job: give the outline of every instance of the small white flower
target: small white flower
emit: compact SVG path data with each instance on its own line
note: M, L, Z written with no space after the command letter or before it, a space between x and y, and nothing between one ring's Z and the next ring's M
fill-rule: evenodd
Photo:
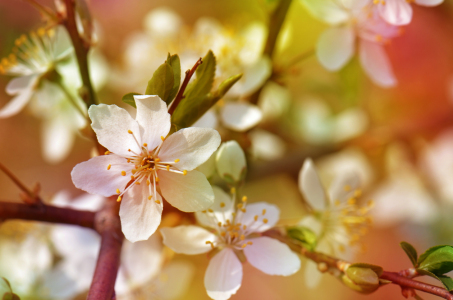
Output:
M380 15L384 20L391 24L396 25L406 25L410 23L412 19L412 8L410 3L413 2L416 4L430 7L440 5L444 0L415 0L411 1L403 0L387 0L383 1L375 0L372 2L376 5Z
M334 179L328 193L327 193L322 185L312 160L307 158L299 174L299 187L308 205L311 209L312 213L302 219L299 225L310 229L315 233L318 238L316 248L317 250L327 254L338 255L345 252L349 247L357 243L361 235L365 234L371 220L366 214L373 204L370 200L367 207L360 207L356 204L357 198L361 196L360 184L358 176L354 173L347 173L340 177ZM318 266L314 263L308 261L306 271L306 282L309 287L314 287L319 283L320 277L320 273L316 270Z
M6 88L7 94L15 96L9 103L0 110L0 118L5 118L17 114L29 101L37 88L40 81L45 74L54 69L57 63L67 57L72 51L69 40L69 36L63 27L61 25L55 29L46 30L42 28L37 30L37 32L32 32L29 37L23 35L15 41L15 47L12 54L1 60L0 69L0 74L14 76L18 76L9 82Z
M88 113L92 121L92 127L96 133L99 143L108 149L107 155L98 156L77 165L72 172L72 178L75 186L90 193L102 195L106 197L116 194L121 202L120 215L123 233L129 241L147 240L155 231L160 223L163 197L171 204L182 211L191 212L205 209L213 204L214 196L211 186L204 175L194 169L207 160L218 147L221 140L217 131L205 128L185 128L167 137L171 124L166 104L157 96L143 96L134 96L137 107L137 113L135 121L127 111L114 105L103 105L91 106Z
M397 81L393 73L392 67L384 49L384 45L392 38L399 35L399 28L384 21L379 15L378 11L374 9L373 4L367 0L352 0L348 1L322 0L302 0L311 13L322 20L334 26L321 34L316 47L316 53L319 61L325 68L331 71L337 71L346 65L355 53L356 42L358 39L358 49L360 61L364 70L374 83L383 87L392 87L396 85Z
M229 141L222 144L216 154L216 167L219 174L222 178L227 178L231 179L235 182L241 181L246 170L246 160L245 155L242 149L238 143L234 141Z
M266 274L288 276L298 271L300 267L300 261L297 255L291 251L288 246L274 239L259 234L275 226L279 218L279 209L274 205L263 203L247 204L247 198L243 198L241 203L235 207L235 202L227 194L217 187L213 187L215 195L215 202L207 211L195 213L199 223L211 229L211 232L199 226L189 225L161 229L165 244L176 252L191 255L205 253L217 248L218 253L211 259L207 268L204 281L207 292L210 297L217 300L228 299L240 288L242 280L242 265L236 253L243 252L249 263Z

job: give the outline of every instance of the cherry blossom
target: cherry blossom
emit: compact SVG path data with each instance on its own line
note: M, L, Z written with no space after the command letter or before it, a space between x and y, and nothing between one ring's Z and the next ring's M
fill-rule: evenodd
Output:
M372 2L376 5L380 15L385 21L393 25L406 25L411 22L413 13L411 3L414 3L422 6L426 6L430 7L440 5L444 0L387 0L384 1L380 0L375 0Z
M129 241L147 240L155 231L160 223L163 205L162 196L175 207L186 212L203 210L212 205L214 198L212 189L204 175L194 169L208 159L220 144L220 136L216 130L204 128L186 128L168 136L171 124L166 104L157 96L134 96L137 107L136 119L133 119L127 111L114 105L103 105L91 106L88 112L92 122L92 127L96 133L99 143L109 150L104 154L77 165L72 172L72 178L75 186L91 193L106 196L118 195L117 201L121 201L120 214L123 232Z
M243 274L242 264L236 253L242 252L251 265L265 273L271 275L290 276L300 269L300 261L297 255L291 251L287 245L270 237L262 236L261 233L275 226L279 218L279 210L276 206L262 202L247 204L247 198L243 197L241 203L235 205L235 192L231 198L218 187L213 187L215 198L214 204L206 211L196 213L198 222L209 229L193 225L184 225L171 228L165 227L161 229L164 240L164 244L176 252L191 255L206 253L212 250L217 251L210 261L206 271L204 281L207 292L210 297L217 300L230 298L240 288Z

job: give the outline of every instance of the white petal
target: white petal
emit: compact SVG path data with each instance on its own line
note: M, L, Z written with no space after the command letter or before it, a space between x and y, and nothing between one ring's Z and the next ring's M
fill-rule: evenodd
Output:
M137 113L136 118L141 130L142 142L148 144L148 149L153 150L162 142L161 137L166 137L170 129L171 124L170 120L170 116L167 110L167 106L165 102L161 100L158 96L141 95L139 96L134 96L137 108Z
M65 225L59 225L53 227L50 233L50 237L57 253L66 260L79 261L84 259L87 257L91 257L96 258L98 254L101 240L99 235L95 232L89 229L80 227ZM73 249L79 249L76 251Z
M214 194L208 181L202 173L194 170L189 172L185 175L161 170L157 173L160 179L159 183L163 197L172 205L182 211L189 212L200 211L206 209L214 203Z
M152 199L148 201L149 191L149 186L143 182L139 185L135 185L124 194L122 199L119 213L121 221L122 230L127 240L134 242L142 240L146 240L155 232L161 221L162 207L163 209L162 200L159 194L153 195ZM158 199L159 203L154 202Z
M164 141L159 153L159 158L163 161L173 162L174 160L179 159L180 161L173 165L180 170L185 170L189 171L192 170L206 161L218 147L220 145L221 139L219 133L215 130L207 128L185 128L171 135Z
M269 275L277 275L288 276L293 274L299 270L301 262L298 256L293 252L290 249L287 245L275 239L267 237L258 237L250 240L253 244L245 247L243 251L249 263L256 268Z
M246 160L244 152L240 146L236 141L232 140L222 144L216 154L216 164L217 170L220 176L223 177L227 176L231 177L234 181L239 182L242 176L245 172L247 167Z
M96 133L99 143L105 147L110 151L119 155L125 156L129 156L132 154L127 150L130 149L137 153L141 153L141 141L139 125L130 115L127 111L115 105L109 105L102 104L98 105L92 105L88 111L90 118L92 122L91 126ZM133 135L128 133L129 129L132 131L137 139L138 143L135 141Z
M52 299L71 299L81 292L83 292L78 289L76 281L69 276L62 267L62 264L58 264L58 265L44 274L42 278L40 283L39 292L40 296L44 295Z
M30 74L32 75L28 75L14 78L10 80L6 87L6 93L10 95L14 95L18 94L27 89L33 89L37 81L39 75L35 74Z
M22 90L19 94L9 101L5 106L0 109L0 118L6 118L14 115L21 111L23 108L29 101L33 94L33 89L29 88L29 89Z
M426 6L436 6L444 2L444 0L415 0L415 3L419 5Z
M107 197L116 194L117 189L123 190L126 186L126 185L130 180L130 176L122 176L121 173L123 170L127 172L128 165L124 158L114 154L104 155L95 157L85 162L80 163L75 166L71 173L72 181L76 187L92 194L98 194ZM107 169L110 164L111 166L110 170Z
M221 110L221 115L222 121L225 127L229 129L241 132L245 131L253 127L259 123L262 118L262 114L260 109L255 105L249 103L243 102L227 102Z
M233 97L239 97L243 95L249 95L253 93L260 87L261 87L271 74L272 70L272 63L270 59L266 57L262 57L251 65L246 67L244 70L243 77L229 90L228 96Z
M212 177L216 171L216 165L215 158L216 154L215 153L211 155L211 156L207 161L197 167L196 170L201 172L202 173L208 178Z
M55 164L60 162L65 159L71 150L75 139L74 132L62 118L57 117L44 121L42 125L42 139L43 155L45 160L51 164Z
M361 40L359 48L360 54L360 59L362 66L364 70L374 83L382 87L386 88L395 86L398 83L393 73L392 67L383 47L383 46L376 43L364 40Z
M299 188L308 204L315 210L319 211L324 210L327 204L327 199L324 188L321 183L313 162L310 158L306 159L302 168L299 174Z
M317 56L321 64L327 69L331 71L335 71L340 69L350 60L354 53L355 34L351 27L340 27L336 28L334 27L323 32L318 41L316 51Z
M354 172L350 172L338 177L333 181L329 190L330 200L333 202L337 201L344 202L353 197L356 191L360 189L360 179L358 175Z
M305 285L310 289L316 288L319 284L322 278L322 274L318 269L318 264L314 262L308 259L307 258L304 272L305 276Z
M174 251L180 253L190 255L205 253L211 251L212 249L211 245L205 243L208 241L215 243L217 239L216 235L198 226L190 225L181 225L183 226L172 227L174 228L167 227L161 228L160 231L163 237L163 243Z
M226 248L212 258L205 273L204 282L209 297L216 300L225 300L230 298L240 288L242 280L242 265L234 253L230 248Z
M384 4L377 4L379 13L382 18L389 23L393 25L405 25L409 24L412 18L412 7L407 1L403 0L386 0Z
M274 205L263 202L259 202L246 205L246 213L239 212L237 220L241 220L240 223L247 226L247 231L252 232L263 232L275 226L279 219L280 211L278 207ZM255 221L255 216L258 216L257 221ZM267 223L262 222L266 218Z
M217 228L217 222L222 222L224 225L227 219L232 220L232 214L234 211L234 203L231 197L220 188L216 186L212 186L215 197L213 205L208 208L213 210L213 212L194 212L198 222L206 227Z
M318 236L320 236L322 232L323 228L323 224L314 216L310 214L311 215L304 216L300 222L299 221L298 226L305 227L311 230Z
M212 109L210 109L190 127L208 128L212 128L213 129L217 128L218 124L218 122L216 114Z
M334 1L332 0L302 0L302 2L306 7L312 15L313 15L317 18L332 25L336 25L347 21L350 17L347 11Z
M181 17L172 10L163 6L158 8L154 9L147 14L144 19L144 26L148 32L153 35L157 35L162 37L173 36L180 33L180 29L182 25Z
M96 211L100 209L104 204L106 200L104 197L98 195L84 194L76 198L67 205L65 206L72 208L80 210L86 210L95 212Z
M251 151L255 157L260 159L267 160L275 160L283 157L286 151L286 145L283 139L282 140L279 136L259 128L256 128L249 132L249 136L251 143Z

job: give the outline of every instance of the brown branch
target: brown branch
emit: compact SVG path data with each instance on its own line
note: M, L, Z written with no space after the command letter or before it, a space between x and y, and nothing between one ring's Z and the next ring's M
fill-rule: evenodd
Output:
M202 64L202 58L200 58L191 69L186 71L184 80L177 94L168 111L170 115L172 115L176 109L180 102L184 97L183 95L188 84L191 78L195 72L198 67Z
M402 276L397 273L393 272L384 271L380 277L382 279L388 280L397 285L421 291L435 295L449 300L453 300L453 294L450 293L444 288L421 282L410 279Z
M82 80L83 85L80 92L82 98L86 104L87 108L94 104L97 104L95 92L91 82L89 70L88 57L88 53L91 46L83 40L78 31L76 23L75 0L64 0L66 8L66 18L62 22L66 28L69 34L74 48L78 63L80 75Z
M42 203L42 199L37 195L37 192L32 191L25 186L7 167L0 163L0 170L2 170L26 195L26 197L22 199L27 202L29 204L35 204Z
M89 292L86 300L114 299L114 287L120 262L121 249L124 236L123 235L121 229L121 225L119 217L119 204L115 201L108 201L107 205L100 211L96 215L95 225L96 229L101 235L101 245L95 271Z
M94 229L95 212L77 210L52 206L43 204L37 205L29 205L18 203L4 202L0 202L0 220L17 219L36 221L40 221L52 223L58 223L76 225Z

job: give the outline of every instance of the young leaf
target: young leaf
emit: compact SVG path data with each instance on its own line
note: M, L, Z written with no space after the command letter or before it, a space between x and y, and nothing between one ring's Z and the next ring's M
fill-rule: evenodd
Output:
M195 98L202 98L206 96L211 90L213 85L215 75L216 65L216 59L212 51L210 49L202 60L202 64L197 68L196 73L196 78L194 82L190 84L186 90L184 95L186 99L181 103L190 101Z
M157 95L164 101L169 104L173 98L170 98L174 85L174 76L172 67L168 63L164 63L154 72L153 76L149 82L146 91L146 95Z
M421 269L416 269L418 273L422 275L429 276L442 282L442 283L448 291L452 291L453 289L453 279L445 275L437 275L429 271Z
M418 262L418 268L424 270L428 271L437 275L441 275L453 270L453 247L446 245L442 245L440 246L436 246L429 249L419 257Z
M410 244L404 241L400 243L401 248L403 249L411 261L414 267L417 267L417 259L418 257L417 252L414 247Z
M310 251L312 251L315 249L317 242L317 237L315 233L311 230L307 228L303 227L293 227L287 229L287 234L292 238L300 242L306 248Z
M174 99L178 92L180 86L181 80L181 69L179 56L177 54L173 55L168 54L168 55L166 63L172 68L174 79L173 87L172 88L169 96L170 102Z
M123 96L122 99L123 102L132 106L135 108L136 108L135 100L133 96L136 95L142 95L138 93L134 93L132 92Z

